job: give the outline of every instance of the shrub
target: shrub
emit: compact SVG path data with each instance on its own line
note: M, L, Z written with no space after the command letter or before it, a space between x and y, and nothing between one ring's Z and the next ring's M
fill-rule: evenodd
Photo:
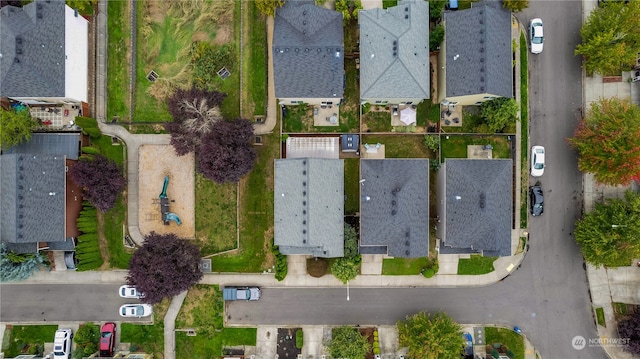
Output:
M377 355L380 354L380 349L378 347L374 347L373 349L373 353Z
M274 256L276 261L275 268L275 277L278 281L282 281L286 277L288 270L286 255L280 253L278 246L273 245L273 239L272 241L272 246L271 251Z
M298 349L302 349L303 345L303 331L302 329L298 329L297 331L296 329L296 348Z
M32 275L32 273L39 269L44 264L44 258L39 254L18 254L8 251L4 243L0 243L0 282L20 281L25 279Z
M435 152L439 149L440 145L440 140L438 135L425 135L424 138L424 143L427 148Z
M99 150L97 148L88 146L84 146L86 147L82 147L82 153L89 154L94 154L92 155L99 154Z

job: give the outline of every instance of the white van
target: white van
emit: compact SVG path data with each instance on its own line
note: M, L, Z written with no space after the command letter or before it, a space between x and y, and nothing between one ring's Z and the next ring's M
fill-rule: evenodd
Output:
M72 329L58 329L55 333L54 342L54 346L53 359L67 359L70 357L73 335Z

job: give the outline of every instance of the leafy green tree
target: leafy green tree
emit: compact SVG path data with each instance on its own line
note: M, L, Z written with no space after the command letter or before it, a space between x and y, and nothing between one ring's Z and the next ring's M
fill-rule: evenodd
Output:
M434 27L429 36L429 45L430 51L437 51L444 38L445 32L444 26L442 24L438 24L438 25Z
M8 109L0 108L0 148L5 149L12 147L30 139L32 130L38 125L37 121L33 120L29 112L26 108L16 109Z
M336 0L335 6L335 10L343 14L343 21L345 25L352 19L356 20L358 17L358 13L361 8L362 10L362 5L360 0Z
M65 3L70 7L74 9L78 10L79 13L85 15L92 15L94 12L94 7L96 3L97 5L97 0L66 0Z
M258 10L263 14L267 16L274 16L275 14L276 9L283 6L285 2L285 0L255 0L255 4Z
M411 358L434 359L447 358L456 358L460 357L462 348L464 344L464 339L462 335L461 326L444 313L440 312L432 315L425 312L421 312L408 317L407 315L406 320L397 322L400 346L409 348L408 356Z
M0 282L12 282L25 280L32 275L35 271L44 266L44 257L39 254L18 254L8 250L7 249L4 243L0 243Z
M74 341L78 347L83 348L83 353L86 357L98 351L97 348L100 338L100 329L97 325L91 324L84 324L79 327L74 336L73 342Z
M635 258L640 258L640 219L640 194L628 190L623 199L610 199L603 203L596 203L593 211L584 215L583 219L577 222L574 234L577 242L580 246L586 261L597 267L604 265L606 267L629 266Z
M344 229L344 257L341 257L334 260L331 266L331 271L333 275L344 283L346 283L350 280L354 279L358 274L358 270L361 263L361 256L358 252L357 234L355 230L352 226L345 224Z
M491 131L496 132L500 132L508 125L517 121L517 114L519 107L516 101L512 98L499 97L482 103L481 108L481 116L488 126Z
M438 21L440 20L442 16L442 12L444 9L449 0L433 0L429 1L429 15L431 20Z
M578 166L581 171L593 173L598 182L610 185L626 184L633 180L640 180L640 107L627 101L614 98L608 98L592 103L584 119L578 124L573 138L568 139L569 143L579 151Z
M503 8L505 8L513 12L519 12L527 8L529 4L529 0L502 0L502 4Z
M345 326L332 328L332 339L328 347L331 357L335 358L354 359L364 359L367 353L371 350L371 346L367 338L361 335L356 328Z
M635 63L637 54L640 50L640 1L630 1L626 3L622 1L607 1L603 6L597 7L592 11L581 29L582 43L576 47L575 54L583 56L585 69L588 76L592 76L595 72L605 75L618 75L624 69L631 68Z

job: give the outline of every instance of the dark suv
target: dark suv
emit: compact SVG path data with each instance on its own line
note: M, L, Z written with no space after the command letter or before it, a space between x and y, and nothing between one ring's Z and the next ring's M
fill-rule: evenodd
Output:
M542 187L538 183L536 185L529 187L529 199L530 211L532 216L539 216L543 214L544 208L544 199Z

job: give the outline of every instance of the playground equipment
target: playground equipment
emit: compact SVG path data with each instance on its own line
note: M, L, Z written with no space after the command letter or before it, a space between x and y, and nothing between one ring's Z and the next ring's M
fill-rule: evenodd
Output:
M174 221L177 225L181 225L181 221L178 215L174 213L170 212L169 205L170 207L170 201L166 194L169 181L169 176L165 176L163 188L161 194L159 195L160 203L160 209L164 225L169 225L169 221Z

